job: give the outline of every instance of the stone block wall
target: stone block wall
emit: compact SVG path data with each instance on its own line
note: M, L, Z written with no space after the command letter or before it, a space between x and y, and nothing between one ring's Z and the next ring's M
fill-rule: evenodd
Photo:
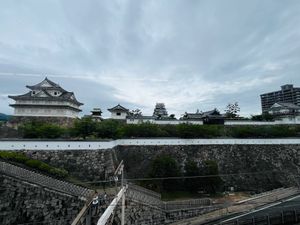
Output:
M232 174L234 175L224 176L222 178L226 186L233 186L240 190L245 190L262 191L276 188L282 186L290 186L296 184L295 175L300 174L300 145L208 145L166 146L119 146L114 148L119 159L123 159L125 163L125 169L129 178L140 177L144 177L149 171L151 161L161 154L166 154L175 158L183 170L184 164L187 160L192 160L200 164L207 160L213 160L217 162L220 174Z
M71 224L71 223L85 203L76 197L58 192L14 178L4 175L0 175L0 224L5 225L24 224L34 222L44 222L41 224L62 225Z
M25 150L19 151L26 154L29 158L37 159L59 168L63 168L67 170L72 176L76 177L82 181L97 181L107 179L114 172L116 163L113 150L52 150L43 151Z

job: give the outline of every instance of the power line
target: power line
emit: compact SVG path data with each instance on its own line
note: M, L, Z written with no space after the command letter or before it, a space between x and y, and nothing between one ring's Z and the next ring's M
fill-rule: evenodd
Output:
M205 175L189 176L185 176L165 177L153 177L131 178L127 178L124 180L129 181L140 181L159 180L166 180L185 179L206 178L221 177L231 176L242 175L253 175L264 174L277 173L275 174L281 173L291 175L297 175L297 174L281 172L279 171L264 171L262 172L251 172L233 173L225 174ZM104 183L115 182L113 179L111 180L105 180L81 182L76 182L72 184L85 184Z

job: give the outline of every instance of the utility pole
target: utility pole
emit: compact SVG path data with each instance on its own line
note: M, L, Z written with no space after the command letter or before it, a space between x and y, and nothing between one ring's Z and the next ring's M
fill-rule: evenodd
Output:
M112 177L116 184L116 190L117 192L115 197L107 208L98 220L97 225L106 225L109 219L111 218L111 223L113 222L113 218L116 207L122 198L121 213L122 211L121 218L121 225L125 225L125 193L128 187L125 183L124 180L124 168L123 159L115 171L114 175ZM117 187L118 177L120 174L121 176L121 187L119 191Z

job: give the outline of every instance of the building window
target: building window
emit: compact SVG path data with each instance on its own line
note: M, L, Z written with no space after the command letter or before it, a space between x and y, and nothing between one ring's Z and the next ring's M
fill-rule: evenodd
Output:
M121 113L119 112L116 113L117 116L121 116Z
M57 95L57 92L54 92L54 95Z
M34 91L32 91L33 96L35 94L37 93Z

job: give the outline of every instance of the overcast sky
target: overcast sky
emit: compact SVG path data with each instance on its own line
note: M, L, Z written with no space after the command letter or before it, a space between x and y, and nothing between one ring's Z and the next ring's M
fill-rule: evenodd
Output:
M280 89L281 85L288 83L300 86L300 0L294 0L171 0L138 0L134 1L112 0L103 1L99 0L1 0L0 5L0 112L12 114L13 110L7 105L13 102L7 96L27 93L25 85L33 85L47 77L69 91L73 91L77 99L84 103L82 115L87 114L94 107L100 107L106 116L110 115L106 109L119 103L131 109L140 108L144 115L151 115L156 102L164 102L169 112L174 113L178 117L186 111L194 112L198 109L203 111L218 108L222 113L228 103L238 101L243 115L261 113L259 94Z

